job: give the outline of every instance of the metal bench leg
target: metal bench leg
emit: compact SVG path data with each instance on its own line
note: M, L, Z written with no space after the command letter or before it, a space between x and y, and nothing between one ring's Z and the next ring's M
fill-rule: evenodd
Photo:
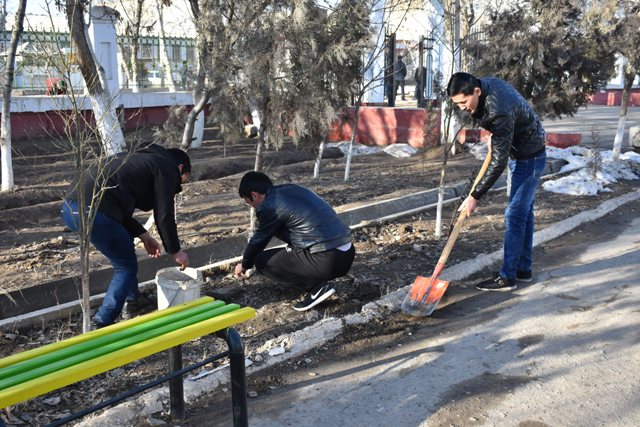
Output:
M224 335L229 348L230 368L232 388L232 395L233 417L235 427L248 427L247 397L247 391L244 350L243 344L240 336L234 328L228 328Z
M181 375L169 380L170 406L170 413L172 418L177 419L186 419L183 388L183 376ZM171 348L168 350L169 362L168 360L169 368L169 372L171 373L182 369L182 346L180 345Z

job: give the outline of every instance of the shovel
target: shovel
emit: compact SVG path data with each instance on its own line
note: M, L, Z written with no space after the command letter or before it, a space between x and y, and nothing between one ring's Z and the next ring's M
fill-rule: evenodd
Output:
M430 316L433 312L447 289L449 282L439 279L439 275L443 270L447 260L464 222L467 217L467 209L463 207L451 232L431 277L418 276L411 286L409 293L405 298L401 306L402 311L410 315L419 317ZM489 150L483 164L469 192L469 195L474 190L477 184L487 170L491 157L491 151Z

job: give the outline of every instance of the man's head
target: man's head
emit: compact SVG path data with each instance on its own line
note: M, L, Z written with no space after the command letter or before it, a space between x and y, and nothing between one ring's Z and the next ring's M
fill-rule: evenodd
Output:
M169 148L168 150L173 157L177 165L180 172L181 182L183 184L188 182L191 172L191 164L190 159L187 153L181 149L175 148Z
M257 208L262 202L268 189L274 185L267 175L261 172L252 171L247 173L243 176L239 185L239 195L246 203L255 208Z
M477 110L481 93L481 85L480 80L470 74L462 72L454 73L449 82L447 88L447 94L456 105L463 110L473 113Z
M397 58L397 60L402 60L403 56L402 58L402 55L398 55Z

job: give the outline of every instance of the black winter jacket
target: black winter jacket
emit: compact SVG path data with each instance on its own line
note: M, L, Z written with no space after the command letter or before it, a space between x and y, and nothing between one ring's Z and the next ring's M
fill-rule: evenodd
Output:
M486 172L470 195L477 199L481 198L499 178L507 165L509 156L515 159L526 159L535 157L543 153L545 149L545 133L538 117L526 101L514 88L504 81L497 78L490 77L481 79L481 94L478 106L472 117L480 126L491 132L491 160Z
M327 251L351 242L350 229L340 219L334 210L325 201L312 191L302 186L294 184L284 184L271 186L266 192L264 201L260 204L256 210L258 225L245 250L243 256L242 266L246 269L253 267L255 258L267 245L273 236L293 247L309 250L312 253Z
M133 153L118 153L105 163L105 171L98 180L102 185L96 188L107 188L98 207L99 211L122 223L132 237L136 237L146 232L143 226L133 218L135 208L145 211L153 210L156 226L166 251L171 254L178 252L180 248L175 220L174 203L174 196L181 191L179 170L173 157L167 150L160 146L153 144ZM85 183L84 193L87 200L92 196L99 171L97 166L89 168L89 173ZM70 187L68 199L77 201L77 186L74 182Z

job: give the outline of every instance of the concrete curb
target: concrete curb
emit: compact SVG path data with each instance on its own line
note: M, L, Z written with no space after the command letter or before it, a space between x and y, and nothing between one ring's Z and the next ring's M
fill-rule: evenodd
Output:
M266 342L259 350L267 353L272 349L279 347L285 349L284 353L268 357L258 365L250 364L247 369L247 375L257 373L264 369L298 356L338 336L346 325L361 324L400 310L400 306L408 291L410 286L406 286L385 296L377 301L366 304L360 312L340 318L325 318L303 329ZM132 425L134 420L141 416L148 416L168 406L168 386L145 393L136 399L106 410L98 416L92 416L76 425L81 426L102 426L107 427ZM581 213L561 221L534 234L534 247L554 239L574 229L583 223L595 220L628 203L640 199L640 191L635 191L604 202L595 209ZM490 266L502 258L502 249L488 254L479 255L475 259L462 262L443 271L442 278L448 280L461 280ZM228 366L223 369L219 368L207 375L199 374L197 380L186 379L184 383L185 401L191 402L202 393L229 382Z

